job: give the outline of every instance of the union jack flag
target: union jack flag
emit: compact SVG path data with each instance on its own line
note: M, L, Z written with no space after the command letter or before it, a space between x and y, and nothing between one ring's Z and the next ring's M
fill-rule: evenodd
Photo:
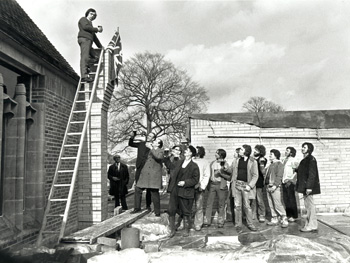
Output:
M113 53L114 62L114 66L115 78L117 82L118 74L123 64L122 49L122 45L120 36L119 31L116 31L112 38L107 47L107 49L110 49Z

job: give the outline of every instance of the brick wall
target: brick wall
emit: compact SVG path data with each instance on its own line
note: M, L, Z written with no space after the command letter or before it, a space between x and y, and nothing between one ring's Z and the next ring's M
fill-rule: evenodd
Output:
M45 171L44 184L44 194L45 198L43 210L45 208L51 187L62 143L73 101L76 89L75 85L68 83L57 76L48 71L45 76L41 76L37 82L37 85L33 87L32 98L33 102L44 105L41 107L45 110L45 115L44 119L45 123L45 134L44 167ZM77 229L77 216L78 210L77 205L78 193L76 189L74 193L66 229L66 233L69 233ZM47 225L48 229L60 229L62 220L61 218L50 218ZM66 203L54 203L52 213L55 211L59 213L63 213ZM68 188L67 188L55 193L57 193L56 197L62 197L66 198L68 195ZM61 183L66 182L70 182L71 174L68 174L64 177L59 177L62 178Z
M235 148L239 147L243 144L248 144L253 147L257 144L262 144L266 147L267 153L272 149L278 149L284 157L285 147L292 146L297 149L297 159L302 160L301 148L301 144L306 141L313 143L315 149L313 154L317 160L319 169L321 188L321 195L315 195L315 201L319 212L326 212L341 211L350 205L350 136L350 129L323 129L273 128L260 128L251 125L229 122L214 121L191 119L191 144L195 146L202 146L206 148L206 159L214 159L215 151L219 148L225 149L227 153L227 160L232 161Z

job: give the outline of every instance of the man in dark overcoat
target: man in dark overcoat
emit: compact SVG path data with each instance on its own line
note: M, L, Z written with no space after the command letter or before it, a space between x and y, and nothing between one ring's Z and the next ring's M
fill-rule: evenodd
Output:
M172 148L172 155L170 156L166 156L164 159L164 163L169 170L170 171L170 175L168 184L167 191L170 194L169 197L168 211L169 217L170 237L173 237L175 234L175 230L180 227L182 219L181 215L180 217L179 215L179 220L177 226L175 226L175 217L179 207L178 206L178 199L176 183L176 176L174 173L179 163L183 160L182 155L181 157L182 151L181 146L177 145Z
M127 185L129 181L129 174L127 165L124 164L120 162L120 156L116 154L113 158L115 162L115 163L109 166L108 173L108 178L110 181L110 187L109 194L114 196L115 198L115 207L120 206L120 201L121 203L123 211L128 209L126 201L126 195L128 191L127 186Z
M150 150L150 148L146 147L146 143L148 142L152 142L153 141L155 136L152 132L148 134L148 135L145 141L139 141L135 140L136 132L134 132L130 138L128 144L128 146L138 149L137 154L136 165L135 182L135 186L138 180L139 180L141 171L145 164ZM146 207L150 212L151 208L151 205L152 201L151 197L151 193L149 189L146 189ZM141 211L141 208L138 208L138 203L136 197L136 195L134 195L134 211L132 212L137 212ZM136 187L135 187L135 191L136 191Z
M302 144L302 152L304 156L303 160L301 161L297 170L297 174L296 191L303 194L305 208L307 212L307 216L305 226L299 231L306 232L310 232L317 231L318 225L316 215L316 207L315 207L313 195L321 193L320 186L319 175L318 171L317 162L315 158L312 154L314 147L311 143L306 142Z
M189 236L189 233L191 225L191 219L192 207L194 202L195 192L195 187L198 182L200 177L200 173L198 165L192 161L192 157L196 156L196 150L193 146L189 146L185 148L184 153L185 159L178 163L176 168L174 172L174 176L172 179L176 180L176 190L178 197L178 203L180 215L183 217L185 231L183 235L185 237Z

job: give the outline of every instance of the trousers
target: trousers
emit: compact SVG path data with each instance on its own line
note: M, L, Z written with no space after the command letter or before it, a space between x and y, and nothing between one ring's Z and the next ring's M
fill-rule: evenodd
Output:
M92 41L86 38L80 38L82 37L78 38L78 43L80 47L81 54L80 55L80 71L82 79L84 76L85 78L88 73L88 65L90 57L90 56L93 57L92 50Z
M149 189L149 190L151 194L151 199L154 205L154 210L155 214L160 214L160 200L159 189ZM142 194L145 189L146 188L140 188L136 186L135 185L134 202L134 208L137 209L141 209L141 206Z
M313 229L317 229L318 225L316 214L316 207L315 207L313 195L304 195L304 200L305 208L307 212L307 216L305 226L305 228Z
M219 225L224 223L225 209L225 203L227 198L228 192L227 185L224 189L220 189L220 183L211 183L209 189L209 194L207 202L206 213L206 219L209 224L211 223L212 211L214 200L217 195L219 200L218 205L218 221Z
M275 191L272 193L267 191L268 202L271 212L272 217L277 217L277 215L284 216L286 216L286 212L281 200L281 192L280 187L277 187Z

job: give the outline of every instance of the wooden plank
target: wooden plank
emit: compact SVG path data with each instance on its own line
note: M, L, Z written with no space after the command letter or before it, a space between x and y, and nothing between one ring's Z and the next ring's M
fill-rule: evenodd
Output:
M128 210L121 214L113 217L102 222L76 232L62 238L60 242L79 243L88 243L92 244L96 242L98 237L107 236L131 224L140 218L144 216L150 212L147 209L135 214L129 213L133 210Z

